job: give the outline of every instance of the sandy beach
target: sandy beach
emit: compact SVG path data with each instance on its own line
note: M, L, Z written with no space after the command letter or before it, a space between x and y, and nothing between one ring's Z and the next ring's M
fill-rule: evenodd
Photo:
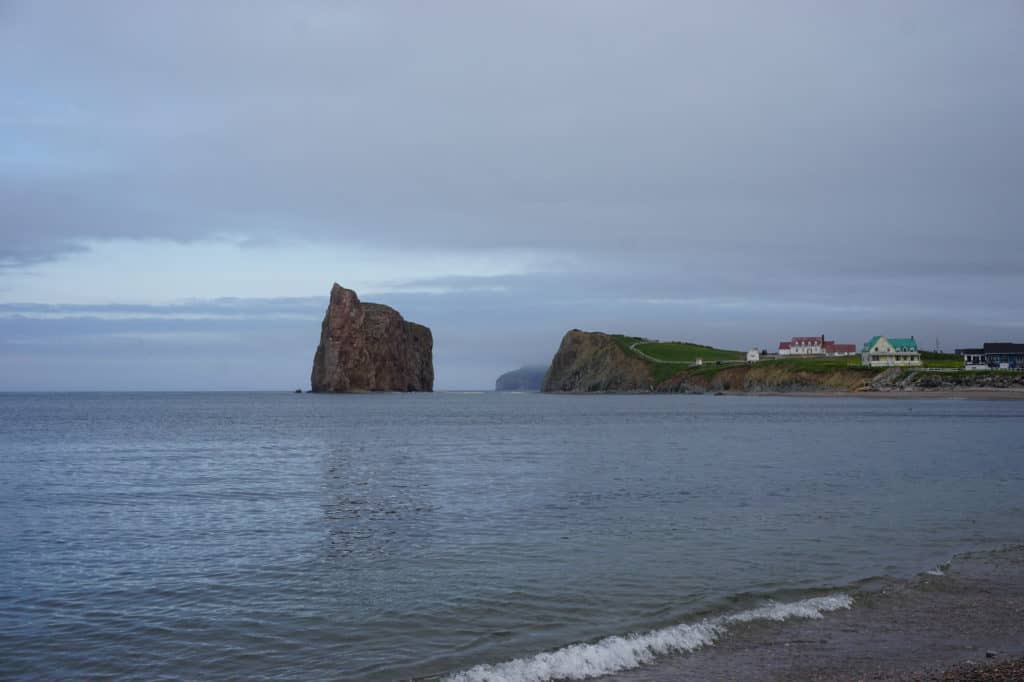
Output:
M714 646L607 678L625 682L686 680L1024 680L1024 545L995 551L958 555L949 565L907 581L868 581L853 593L855 606L815 620L793 620L771 623L759 622L736 628Z

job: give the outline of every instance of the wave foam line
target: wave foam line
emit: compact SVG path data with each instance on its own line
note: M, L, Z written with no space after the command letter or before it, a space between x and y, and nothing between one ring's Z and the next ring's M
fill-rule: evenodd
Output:
M842 593L787 603L769 602L763 606L734 614L708 619L695 624L682 624L641 634L608 637L591 644L574 644L552 652L544 652L529 658L516 659L496 664L483 664L444 678L446 682L550 682L556 680L580 680L618 672L654 662L656 658L667 654L691 652L710 645L727 632L727 624L765 620L780 621L790 618L820 619L826 612L850 608L853 602L852 597Z

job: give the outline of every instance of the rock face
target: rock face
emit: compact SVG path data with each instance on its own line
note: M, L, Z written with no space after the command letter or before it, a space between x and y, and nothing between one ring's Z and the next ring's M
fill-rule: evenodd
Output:
M656 364L628 352L612 337L604 333L573 330L565 335L546 376L542 390L546 392L629 392L700 393L725 391L754 393L770 392L846 391L863 390L877 370L855 368L821 373L798 371L787 366L774 363L733 364L700 368L679 366L677 372L659 381L651 377Z
M430 329L425 326L405 321L397 311L385 305L360 302L356 293L335 283L332 288L328 307L323 321L320 342L315 354L311 376L312 392L417 391L432 391L434 378L432 358L433 339Z
M986 390L990 391L1005 390L1009 392L1024 392L1024 373L1009 371L976 371L930 372L912 369L901 369L887 377L887 382L877 382L876 386L877 390L922 391L955 391Z
M503 374L495 381L495 391L537 391L541 390L548 366L525 366Z
M645 392L653 390L647 364L639 358L629 356L610 335L599 332L586 332L574 329L566 333L546 375L541 390L545 392Z
M870 380L878 370L856 368L819 372L800 371L772 363L762 363L751 365L736 365L724 367L712 374L698 374L684 370L657 385L655 391L660 392L683 393L735 392L746 393L785 393L842 392L866 390L870 388Z

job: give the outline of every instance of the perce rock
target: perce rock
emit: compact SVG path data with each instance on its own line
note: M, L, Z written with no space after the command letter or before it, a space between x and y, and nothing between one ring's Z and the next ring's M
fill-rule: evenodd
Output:
M312 392L432 391L434 377L432 357L432 332L425 326L405 321L397 311L386 305L360 302L356 293L335 283L332 288L328 307L323 321L320 342L315 354L311 376Z

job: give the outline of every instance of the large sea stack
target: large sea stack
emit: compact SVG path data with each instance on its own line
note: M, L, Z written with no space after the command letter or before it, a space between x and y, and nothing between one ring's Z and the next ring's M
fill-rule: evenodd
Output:
M385 305L360 302L356 293L335 283L332 288L328 307L323 321L320 342L315 354L311 376L312 392L417 391L433 391L432 334L428 327L407 321L394 309Z

